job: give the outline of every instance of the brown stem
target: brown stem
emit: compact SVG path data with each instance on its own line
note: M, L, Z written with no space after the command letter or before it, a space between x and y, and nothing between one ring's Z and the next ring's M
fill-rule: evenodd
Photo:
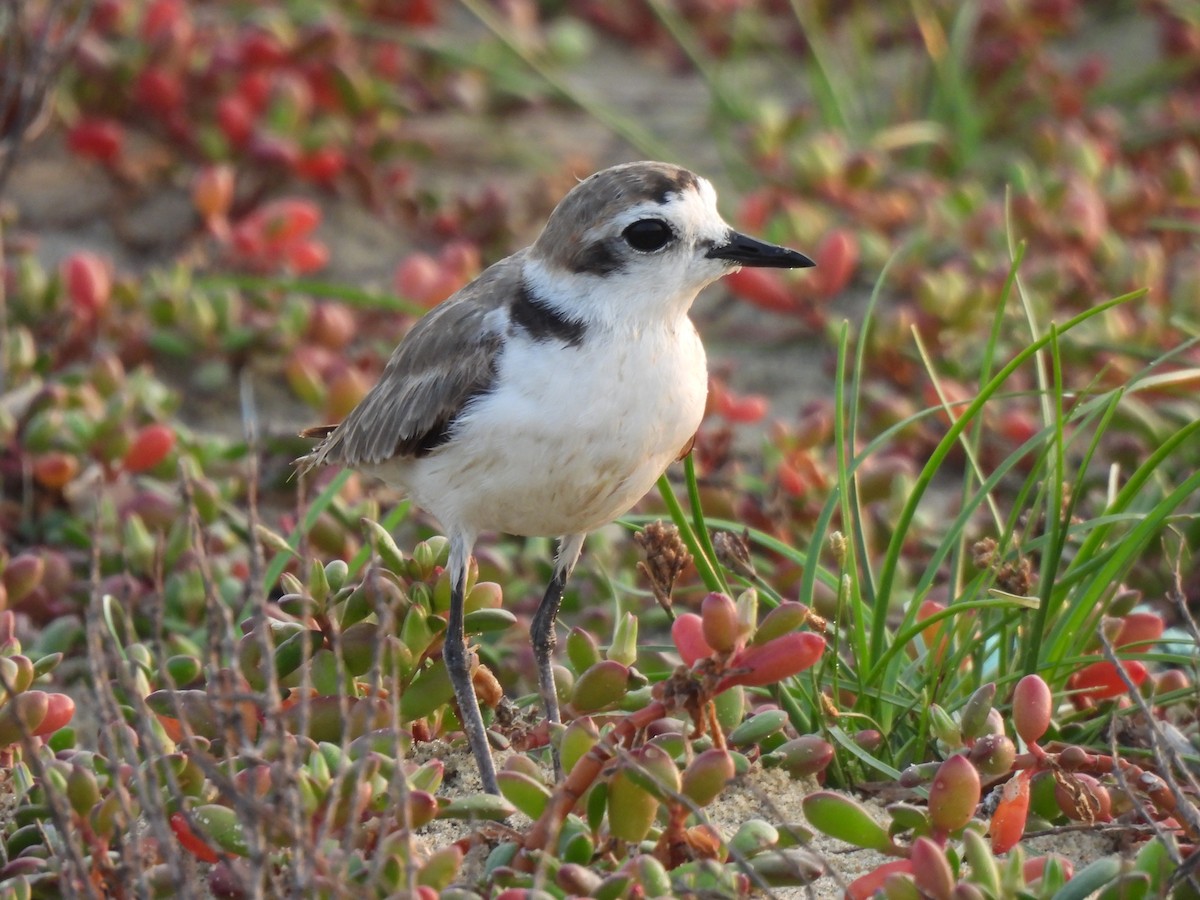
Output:
M542 848L560 829L567 816L595 782L608 762L615 756L615 747L631 739L639 731L658 719L668 716L678 708L676 703L659 700L621 720L604 740L600 741L583 757L579 760L558 788L542 815L525 837L522 848L527 851ZM512 863L518 871L532 872L533 858L527 853L522 853Z

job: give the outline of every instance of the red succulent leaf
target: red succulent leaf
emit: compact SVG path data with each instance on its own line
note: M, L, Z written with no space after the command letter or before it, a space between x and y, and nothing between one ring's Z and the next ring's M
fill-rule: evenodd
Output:
M210 845L193 830L182 812L177 810L169 818L169 825L179 841L182 847L202 862L215 863L220 858Z
M388 18L401 24L416 28L428 27L437 24L440 19L439 3L435 0L399 0L381 6L381 10L387 10L383 13Z
M952 896L955 884L955 878L944 848L932 839L924 836L917 836L910 847L910 860L913 865L914 880L923 897L948 899Z
M110 300L112 289L112 279L108 262L97 254L86 251L82 251L71 254L63 263L62 273L68 295L76 311L86 317L94 316L104 311Z
M329 350L340 351L352 341L357 331L357 321L351 309L344 305L334 302L319 303L314 307L310 316L308 331L309 337L319 345Z
M32 474L35 481L44 487L51 490L60 490L72 481L78 473L80 466L78 458L73 454L63 451L49 451L34 457L32 464Z
M1067 687L1076 692L1076 696L1094 701L1121 696L1127 692L1127 688L1116 667L1106 659L1091 664L1076 672L1068 679ZM1131 682L1136 686L1140 686L1147 678L1148 672L1144 664L1135 660L1123 660L1120 665Z
M286 246L309 236L321 221L321 213L319 207L311 201L297 198L281 198L270 203L263 207L255 214L261 222L263 233L268 242L276 246Z
M781 489L791 497L801 497L808 493L812 486L812 482L808 475L812 467L803 467L804 471L796 464L794 460L785 458L780 461L776 468L776 477Z
M743 395L737 394L725 387L715 395L713 406L715 412L723 418L732 423L747 424L761 421L765 416L769 407L769 402L766 397L756 394Z
M950 646L950 637L952 626L949 620L943 619L922 629L921 636L934 664L940 664L944 658ZM924 600L919 606L916 618L918 623L946 609L945 605L933 600Z
M1053 707L1053 698L1050 689L1044 680L1037 674L1023 676L1014 690L1012 702L1012 717L1016 732L1027 745L1032 745L1044 735L1050 724Z
M1062 812L1072 820L1088 822L1112 822L1112 802L1109 790L1093 776L1083 772L1066 773L1055 784L1055 800Z
M217 104L216 115L218 125L228 141L236 147L240 147L249 140L254 130L256 114L249 102L239 94L230 94L220 99Z
M1122 617L1122 624L1113 645L1119 648L1135 645L1143 645L1139 648L1145 651L1147 645L1156 641L1162 637L1165 629L1165 624L1162 618L1157 614L1148 612L1133 612Z
M137 76L133 90L134 99L148 110L161 116L169 115L178 111L183 103L185 95L184 86L177 76L160 66L150 65L143 69Z
M81 119L67 133L67 146L72 152L81 157L98 161L106 165L113 165L121 154L124 143L124 131L118 123L112 120L96 118Z
M999 802L990 822L991 845L994 853L1006 853L1018 843L1023 835L1030 805L1030 783L1032 776L1031 770L1023 770L1005 784Z
M733 674L728 675L718 684L717 691L722 691L737 685L750 686L762 686L776 683L810 668L822 657L826 643L824 638L812 632L792 632L773 639L763 644L749 647L735 654L729 661L729 668Z
M260 29L256 29L239 38L238 55L242 66L248 68L269 68L277 66L287 59L287 51L278 39L270 32Z
M304 240L289 247L286 256L289 267L295 272L302 275L316 272L322 269L328 264L330 257L329 251L325 244L316 240Z
M797 310L797 302L785 281L776 273L760 268L743 268L726 276L726 282L730 291L737 297L769 311L787 313Z
M168 425L157 423L144 426L134 437L123 459L123 466L127 471L137 473L144 472L157 466L174 448L176 440L175 431Z
M742 199L738 213L737 220L748 233L758 233L764 230L775 203L772 195L767 189L759 189L745 195Z
M868 900L876 894L883 886L888 877L894 874L913 874L913 865L910 859L902 859L889 862L882 864L870 872L860 877L848 885L844 893L845 900Z
M36 736L50 736L70 723L75 711L75 701L65 693L47 692L47 707L46 714L39 725L31 732Z
M482 255L478 245L466 239L457 239L449 242L439 251L438 260L446 270L452 273L464 283L478 274L482 267Z
M255 114L262 113L266 108L270 99L273 86L273 77L269 72L259 69L253 69L244 73L239 80L236 89L237 94Z
M715 652L705 639L703 621L700 616L693 613L684 613L676 618L671 629L672 639L685 664L691 668L698 660L712 656Z
M821 241L814 255L817 266L811 279L814 291L821 296L828 297L836 295L845 288L853 276L859 261L859 246L857 238L853 233L842 229L835 229L828 232Z
M1052 861L1058 864L1065 879L1070 880L1074 873L1074 865L1070 860L1058 854L1049 854L1030 859L1025 862L1022 871L1023 877L1027 885L1031 885L1035 881L1043 877L1047 865Z
M181 43L192 29L184 0L153 0L146 8L141 24L140 33L142 39L148 43L161 46Z
M428 254L419 252L410 255L400 262L396 269L393 279L394 286L400 295L417 303L426 308L432 308L448 296L443 264Z
M297 173L302 177L319 185L328 185L335 181L344 169L346 164L345 154L339 149L327 146L317 148L302 155L296 165Z

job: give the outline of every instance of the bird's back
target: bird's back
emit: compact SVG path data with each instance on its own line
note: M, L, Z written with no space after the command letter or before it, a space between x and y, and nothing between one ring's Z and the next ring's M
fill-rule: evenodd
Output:
M503 337L504 321L503 310L520 283L522 251L494 264L470 284L420 319L397 347L376 384L340 425L307 432L325 440L299 462L303 470L328 463L356 467L379 464L394 457L423 457L450 439L456 417L474 398L490 389L495 377L495 360Z

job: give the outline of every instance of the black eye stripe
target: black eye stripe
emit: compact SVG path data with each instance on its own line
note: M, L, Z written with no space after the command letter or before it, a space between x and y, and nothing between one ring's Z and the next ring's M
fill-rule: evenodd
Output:
M654 252L665 246L676 237L669 225L663 219L648 218L636 221L627 227L622 233L622 237L630 247L641 252Z

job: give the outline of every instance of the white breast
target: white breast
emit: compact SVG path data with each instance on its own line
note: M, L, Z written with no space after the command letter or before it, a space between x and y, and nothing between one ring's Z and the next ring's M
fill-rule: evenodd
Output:
M683 316L673 322L622 333L590 331L579 348L552 341L534 342L518 336L511 338L500 357L497 388L474 402L449 443L424 458L383 464L375 473L406 488L417 503L438 518L443 527L465 527L474 532L492 530L521 535L556 536L591 531L622 515L647 492L695 433L703 413L708 386L704 349L690 320Z

